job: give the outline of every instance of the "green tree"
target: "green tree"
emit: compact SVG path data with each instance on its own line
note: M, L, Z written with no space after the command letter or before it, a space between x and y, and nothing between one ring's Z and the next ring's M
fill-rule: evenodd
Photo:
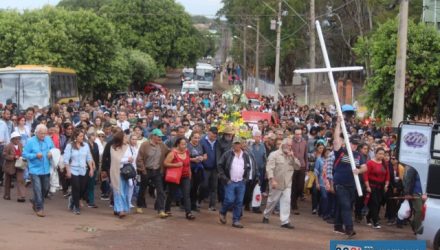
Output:
M122 38L123 47L139 50L152 56L159 66L174 67L186 64L194 64L203 53L200 49L202 40L200 34L192 25L191 17L185 12L183 6L177 3L173 0L153 0L149 1L139 0L115 0L100 8L98 14L108 19L113 22Z
M13 65L13 61L17 48L16 44L19 39L21 35L19 31L21 31L23 25L20 20L20 13L13 11L0 11L0 66L6 66Z
M440 35L435 29L422 23L416 24L410 20L408 32L407 75L405 94L405 111L407 115L413 116L430 116L434 114L437 99L438 89L440 86ZM370 37L363 37L359 39L354 49L359 58L360 63L365 63L368 59L371 63L372 76L367 79L367 83L365 87L365 98L367 106L375 111L379 116L386 117L391 117L391 112L393 105L393 100L397 36L397 27L398 25L396 20L389 20L378 28Z
M132 86L137 89L141 89L144 82L148 81L157 77L158 70L155 62L153 58L149 55L140 51L136 50L130 50L126 52L127 56L129 65L130 65L129 74L131 77L132 82Z
M112 23L90 11L83 10L77 11L71 11L50 7L46 7L39 10L26 11L21 14L14 11L0 12L0 46L0 62L2 67L23 64L39 64L73 68L77 72L79 83L79 89L84 92L93 91L96 87L112 88L116 86L125 87L131 82L116 74L122 72L114 69L113 65L124 65L128 68L128 63L118 62L113 63L116 59L121 59L118 54L121 49L118 36Z
M111 2L111 0L63 0L58 3L57 7L61 7L70 10L88 9L92 10L97 11L103 6Z

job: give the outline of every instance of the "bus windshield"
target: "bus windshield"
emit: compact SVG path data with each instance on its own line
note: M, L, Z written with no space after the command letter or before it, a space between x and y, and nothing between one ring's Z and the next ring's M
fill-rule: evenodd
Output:
M50 97L49 78L49 74L21 74L21 90L20 97L20 108L23 109L36 105L40 107L45 107L50 105Z
M196 70L197 80L206 81L213 81L213 74L212 70L208 69L198 69Z
M14 103L18 104L19 109L24 109L37 105L40 107L44 107L50 105L49 79L49 75L46 73L8 73L6 74L0 74L0 101L4 103L7 99L11 99ZM17 92L19 94L17 97Z

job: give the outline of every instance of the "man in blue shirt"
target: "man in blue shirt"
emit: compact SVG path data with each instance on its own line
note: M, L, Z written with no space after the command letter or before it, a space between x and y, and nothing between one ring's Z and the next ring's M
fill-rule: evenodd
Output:
M360 138L353 136L350 139L350 145L347 145L352 149L357 169L352 170L346 146L343 145L343 141L341 137L341 118L338 117L334 133L334 140L333 145L335 154L335 158L333 180L336 199L336 206L335 217L334 232L337 233L345 234L349 237L353 237L356 233L354 230L352 217L354 200L356 196L355 189L356 191L355 185L354 174L361 174L367 170L366 164L361 159L359 153L355 151L360 142Z
M267 159L266 152L266 148L264 144L261 140L261 132L259 131L255 131L254 134L254 143L251 145L250 150L255 159L257 167L257 169L259 172L259 181L261 192L262 193L266 191L266 187L267 181L265 181L266 177L266 163ZM260 208L258 207L253 207L253 212L257 213L261 213Z
M50 166L50 160L52 156L50 151L54 146L53 142L47 135L47 127L40 123L35 130L35 135L27 143L24 148L23 156L28 162L28 167L32 182L34 197L31 201L33 209L38 217L44 217L44 198L49 190Z
M204 180L200 188L204 191L202 197L204 198L209 197L209 211L216 211L217 191L218 184L217 161L217 156L216 152L217 140L218 129L215 127L211 127L207 134L201 141L202 148L204 153L207 154L207 160L203 161L204 173Z

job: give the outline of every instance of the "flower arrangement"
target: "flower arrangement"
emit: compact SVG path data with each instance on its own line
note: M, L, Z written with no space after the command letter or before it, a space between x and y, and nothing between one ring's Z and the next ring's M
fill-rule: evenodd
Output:
M229 90L225 91L222 95L222 97L226 104L226 109L224 113L220 115L221 118L219 122L218 127L219 132L223 132L229 126L235 133L235 135L239 136L244 139L248 139L252 137L252 132L250 128L245 124L241 114L241 110L248 104L248 100L245 95L242 91L240 85L235 85Z

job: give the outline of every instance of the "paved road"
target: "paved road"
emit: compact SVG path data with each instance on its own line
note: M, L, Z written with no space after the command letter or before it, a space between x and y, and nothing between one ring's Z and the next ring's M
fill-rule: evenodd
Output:
M200 213L196 213L196 221L187 221L184 217L184 213L177 208L173 208L173 217L166 219L159 219L151 207L153 203L150 197L147 202L150 207L146 209L144 214L132 214L122 220L114 217L106 201L97 201L99 208L83 208L80 215L74 215L67 210L66 201L60 193L46 202L46 218L36 217L32 211L29 203L15 203L15 197L10 201L0 200L0 249L150 249L293 249L328 249L330 239L345 239L344 236L337 235L332 232L332 227L310 212L311 205L309 200L300 203L300 215L291 216L296 229L292 230L283 229L279 227L279 221L277 216L272 217L269 225L261 223L261 215L245 212L243 219L244 229L235 229L230 226L231 217L228 213L228 225L220 225L217 221L218 212L208 212L205 203ZM356 225L357 234L356 239L414 239L409 228L399 229L393 227L385 226L379 230L374 230L364 225ZM0 187L0 193L4 192Z

